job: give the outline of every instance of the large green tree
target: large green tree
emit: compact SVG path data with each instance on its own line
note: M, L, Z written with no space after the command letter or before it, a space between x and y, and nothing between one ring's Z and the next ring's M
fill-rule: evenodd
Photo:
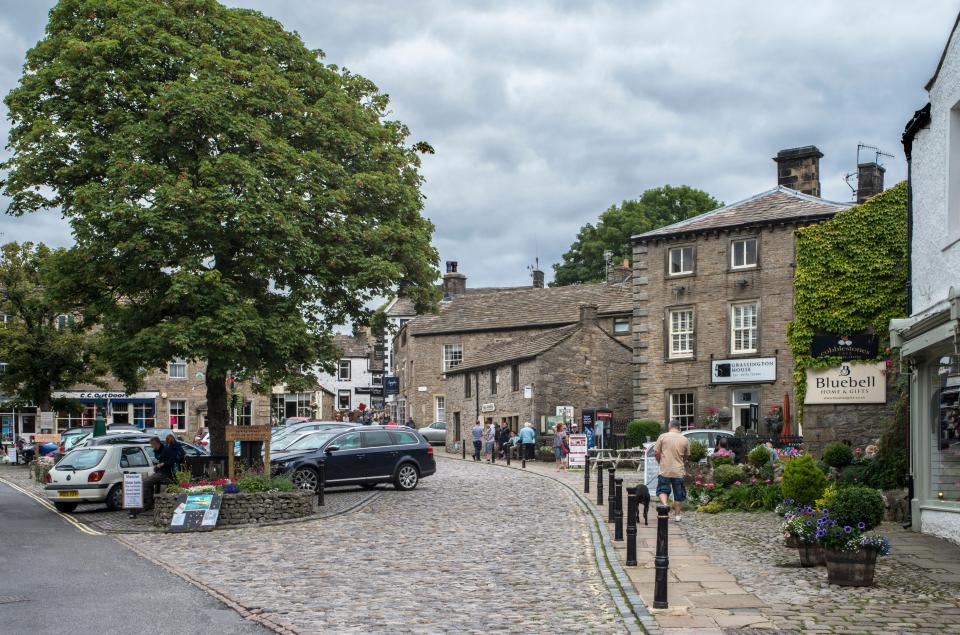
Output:
M144 369L162 367L174 356L205 361L208 419L214 453L226 452L227 374L253 379L263 386L304 383L304 367L333 360L332 328L349 320L368 320L367 302L395 290L414 299L420 311L435 303L438 257L430 242L434 226L422 216L418 152L432 151L426 143L408 144L408 128L388 119L388 100L371 81L323 62L321 51L308 50L298 36L259 12L225 7L213 0L62 0L51 10L45 36L29 53L19 85L5 98L12 124L5 187L12 215L58 207L71 223L76 244L61 271L64 285L100 319L113 372L130 388L137 386Z
M563 256L562 262L554 265L554 279L550 285L555 286L601 281L605 279L605 251L612 252L612 264L617 264L626 258L631 258L631 236L665 226L724 205L705 192L688 186L665 186L646 190L638 199L624 201L619 205L612 206L601 214L596 225L588 223L582 227L570 249Z
M42 244L11 242L0 247L0 309L4 316L0 329L0 360L6 365L0 377L0 387L5 395L15 396L20 402L37 404L43 412L52 410L52 391L65 389L79 383L97 383L106 369L98 353L98 339L92 330L90 321L84 319L82 307L75 306L57 294L57 259L64 257L64 250L52 250Z

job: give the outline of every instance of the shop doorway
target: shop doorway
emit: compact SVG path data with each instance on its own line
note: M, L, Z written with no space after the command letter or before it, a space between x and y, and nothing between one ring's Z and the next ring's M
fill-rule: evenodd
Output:
M738 389L733 392L732 411L732 417L731 424L733 431L742 426L747 431L756 432L759 415L759 391L755 390L744 390Z

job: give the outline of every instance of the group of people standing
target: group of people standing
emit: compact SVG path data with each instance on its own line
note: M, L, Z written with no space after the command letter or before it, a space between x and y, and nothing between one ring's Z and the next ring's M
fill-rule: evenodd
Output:
M485 425L478 420L470 432L474 448L473 457L474 461L479 462L483 459L487 462L493 462L497 456L504 457L510 453L512 447L519 447L521 453L520 458L533 459L536 440L536 434L530 422L525 422L522 428L515 433L511 430L507 422L502 422L499 427L491 421Z

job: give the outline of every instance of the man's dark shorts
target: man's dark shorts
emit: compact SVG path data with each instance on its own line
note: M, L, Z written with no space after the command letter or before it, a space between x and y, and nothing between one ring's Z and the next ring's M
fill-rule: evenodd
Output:
M662 476L658 476L658 483L656 493L657 495L664 494L670 495L672 488L673 498L675 502L682 502L686 500L686 492L683 478L674 478Z

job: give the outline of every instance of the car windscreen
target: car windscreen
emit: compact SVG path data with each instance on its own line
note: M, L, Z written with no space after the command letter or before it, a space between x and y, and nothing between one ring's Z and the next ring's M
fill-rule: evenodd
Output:
M107 450L99 449L81 449L69 453L54 466L58 470L84 470L91 469L99 464L105 455Z
M293 451L312 450L319 449L327 441L334 436L335 432L322 431L308 434L298 439L286 447L284 451Z
M92 433L92 431L82 431L63 436L61 438L65 450L69 450L82 441L88 438Z

